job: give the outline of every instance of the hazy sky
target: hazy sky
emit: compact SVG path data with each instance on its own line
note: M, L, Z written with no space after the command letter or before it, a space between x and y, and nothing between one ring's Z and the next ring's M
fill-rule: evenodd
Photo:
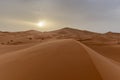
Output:
M104 32L109 31L120 32L120 0L0 0L0 30L9 31L14 31L29 30L34 29L38 30L45 31L62 28L63 27L70 27L82 29L99 32ZM36 24L40 21L44 21L42 20L46 21L46 27L42 28L38 28L38 26Z

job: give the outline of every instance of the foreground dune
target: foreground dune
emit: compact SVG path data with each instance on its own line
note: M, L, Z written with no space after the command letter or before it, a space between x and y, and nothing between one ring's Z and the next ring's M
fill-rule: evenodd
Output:
M100 55L96 52L92 50L84 45L74 40L55 40L57 41L52 41L39 44L23 49L17 51L4 54L0 56L0 62L1 60L0 67L0 80L120 80L120 67L113 62L115 61L111 61L111 60Z

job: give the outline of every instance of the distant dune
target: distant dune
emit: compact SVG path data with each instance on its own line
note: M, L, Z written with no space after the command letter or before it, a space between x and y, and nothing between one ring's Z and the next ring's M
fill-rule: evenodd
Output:
M43 32L32 30L20 32L0 32L0 42L1 42L0 44L7 45L12 45L25 44L35 42L40 42L47 41L53 39L74 39L84 43L91 44L119 44L120 42L120 33L114 33L110 32L106 33L105 34L92 32L88 31L75 29L69 28L64 28L59 30L47 32Z
M81 30L74 29L68 28L64 28L59 30L48 32L41 32L32 30L28 31L18 32L0 32L0 80L120 80L120 54L119 56L120 50L119 37L119 33L114 33L110 32L104 34Z

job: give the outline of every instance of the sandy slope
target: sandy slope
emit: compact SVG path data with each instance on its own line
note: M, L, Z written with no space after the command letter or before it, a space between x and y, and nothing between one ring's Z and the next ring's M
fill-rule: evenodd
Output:
M120 62L120 45L96 45L98 44L94 45L90 44L92 45L86 45L88 46L102 55L109 58L117 61Z
M52 41L35 45L24 49L6 54L0 56L0 80L120 80L120 67L110 60L100 55L96 52L92 50L84 45L74 40L55 40L57 41Z
M117 62L111 59L109 59L99 54L93 50L86 46L82 44L81 45L85 48L83 49L87 49L86 50L91 57L91 58L95 65L97 69L100 73L103 79L104 80L120 80L120 63Z
M89 79L90 80L101 80L101 78L93 63L92 62L85 49L73 40L64 40L60 41L56 41L45 43L23 50L13 53L8 53L10 54L0 56L0 62L1 60L0 69L0 79L3 80L74 80L72 79L78 80L82 79L83 80Z
M29 44L19 45L0 45L0 55L3 54L13 52L24 49L28 48L36 44L37 43L33 43Z

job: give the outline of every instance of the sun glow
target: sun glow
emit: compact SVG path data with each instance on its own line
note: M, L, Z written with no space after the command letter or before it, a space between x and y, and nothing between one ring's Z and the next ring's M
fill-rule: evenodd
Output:
M40 21L40 23L39 21L37 25L40 27L44 27L46 24L46 22L44 21Z

